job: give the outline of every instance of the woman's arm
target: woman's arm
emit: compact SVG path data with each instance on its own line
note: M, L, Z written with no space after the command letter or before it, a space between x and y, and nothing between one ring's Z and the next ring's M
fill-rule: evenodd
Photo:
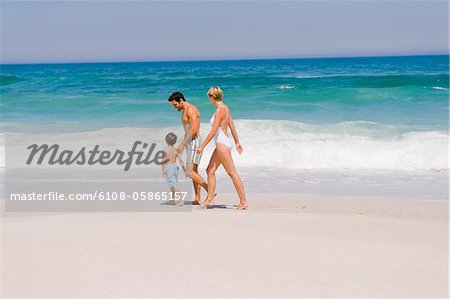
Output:
M231 133L235 142L237 150L240 155L243 151L243 149L239 142L239 140L237 132L230 112L229 127L231 131Z
M216 110L214 120L214 122L211 130L203 142L201 146L197 149L197 153L201 153L208 143L210 142L217 132L217 131L219 128L221 120L222 120L226 113L224 109L225 108L219 107Z

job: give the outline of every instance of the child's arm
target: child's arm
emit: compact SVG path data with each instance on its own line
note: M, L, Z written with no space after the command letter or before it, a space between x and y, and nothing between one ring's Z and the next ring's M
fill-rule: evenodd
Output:
M166 162L167 161L163 160L162 167L162 175L164 178L165 174L165 166ZM167 157L167 153L168 152L164 151L164 157Z

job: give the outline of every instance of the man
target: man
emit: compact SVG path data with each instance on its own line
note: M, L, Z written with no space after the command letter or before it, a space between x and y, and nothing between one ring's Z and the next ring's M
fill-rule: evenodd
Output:
M202 143L199 133L200 127L200 114L198 109L195 105L188 103L181 92L174 92L169 98L168 100L176 110L182 111L181 121L185 131L185 136L183 140L178 146L177 150L180 154L185 147L187 152L186 167L186 175L192 179L194 187L195 198L192 204L197 205L201 204L200 195L201 195L200 190L202 186L207 192L207 184L203 178L198 173L198 167L202 154L198 154L196 150Z

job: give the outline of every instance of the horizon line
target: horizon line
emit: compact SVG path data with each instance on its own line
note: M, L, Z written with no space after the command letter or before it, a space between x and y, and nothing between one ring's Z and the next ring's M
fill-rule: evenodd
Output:
M178 59L168 60L164 59L160 60L120 60L91 61L72 61L50 62L20 62L0 63L0 66L17 65L38 65L61 64L100 64L123 63L159 63L182 62L203 62L226 61L246 61L269 60L282 60L313 59L334 59L357 58L366 58L389 57L403 57L426 56L449 56L450 54L449 52L445 53L440 53L418 54L396 54L374 55L361 55L339 56L315 56L305 57L307 56L299 57L278 57L256 58L220 58L198 59Z

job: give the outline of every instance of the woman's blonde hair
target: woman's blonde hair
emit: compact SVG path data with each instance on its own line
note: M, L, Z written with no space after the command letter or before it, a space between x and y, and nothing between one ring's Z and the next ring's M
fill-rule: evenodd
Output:
M223 92L220 87L216 86L215 86L213 87L212 87L208 90L207 95L211 97L216 101L221 101L223 96Z

